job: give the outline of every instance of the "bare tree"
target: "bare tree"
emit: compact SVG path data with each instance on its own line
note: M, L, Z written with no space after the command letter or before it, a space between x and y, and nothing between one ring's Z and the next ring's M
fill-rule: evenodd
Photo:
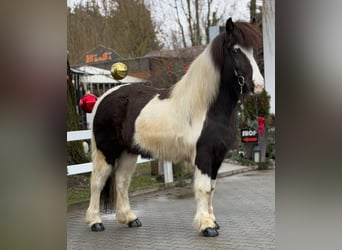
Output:
M99 1L91 0L82 5L80 4L75 7L73 11L68 10L68 24L67 28L69 57L71 65L78 64L82 56L87 52L99 45L103 45L113 49L119 54L124 57L137 57L142 56L152 50L160 49L162 45L156 35L156 28L151 16L150 10L146 8L143 0L103 0Z
M145 55L148 51L158 49L160 48L160 44L157 39L154 25L152 20L150 11L146 8L143 0L116 0L117 6L117 10L113 13L111 22L112 28L112 32L117 36L121 36L121 39L117 39L118 45L122 50L124 55L131 57L137 56L141 56Z
M253 21L255 20L257 12L257 9L256 0L250 0L249 6L250 12L250 20Z
M177 20L178 25L180 30L182 42L183 46L186 47L186 41L184 27L181 21L179 12L179 8L177 2L177 0L175 0L175 5ZM173 38L175 38L174 34L173 33Z
M232 0L230 4L224 4L219 0L173 0L172 2L164 3L162 8L160 7L161 3L153 0L151 6L158 9L158 14L160 17L160 9L164 9L163 18L168 23L167 27L169 30L169 36L162 39L170 43L170 37L171 39L171 47L176 48L180 44L184 47L190 47L198 45L203 45L209 43L209 26L218 25L220 22L223 23L225 18L235 12L237 0ZM171 12L175 13L174 20L169 20L173 18ZM178 37L181 43L178 42L173 38Z

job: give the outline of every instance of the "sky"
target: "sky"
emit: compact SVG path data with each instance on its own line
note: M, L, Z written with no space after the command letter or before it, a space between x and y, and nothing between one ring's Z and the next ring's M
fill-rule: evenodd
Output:
M249 20L249 15L248 4L251 0L218 0L213 2L219 3L220 9L227 9L227 16L232 16L233 19ZM167 9L167 13L165 13L165 6L174 2L174 0L145 0L145 3L149 4L153 6L152 11L152 18L156 18L156 20L166 22L169 18L164 15L172 15L175 13L170 13L170 8ZM88 0L67 0L67 6L72 8L76 5L80 3L84 3ZM232 10L229 9L233 2L237 6ZM257 3L261 4L262 0L257 0ZM103 0L99 0L100 3Z
M152 6L151 11L152 17L160 26L163 32L166 33L171 38L171 30L179 31L177 22L176 21L176 12L174 8L168 7L170 4L174 5L174 0L166 0L162 1L158 0L148 0ZM217 0L213 2L213 10L216 6L219 10L218 15L224 12L225 18L231 17L235 20L244 20L249 21L249 16L248 3L250 0ZM185 15L180 16L182 23L187 23ZM167 47L172 47L168 44L168 41L162 40L165 43ZM236 5L237 6L233 6L232 3ZM224 23L220 24L224 26Z
M145 2L151 11L151 15L153 20L158 28L157 36L159 40L164 44L164 48L173 48L174 43L175 42L171 40L172 34L178 33L179 37L180 37L178 24L177 19L176 11L174 7L175 3L175 0L145 0ZM217 16L224 15L224 20L218 25L225 25L225 20L229 17L233 17L233 21L242 20L249 21L249 10L248 5L251 0L214 0L212 3L212 10L217 9ZM80 4L84 4L90 0L67 0L67 5L72 8L76 5ZM180 18L182 23L187 23L185 15L181 13ZM176 39L180 43L175 47L184 47L181 43L181 39ZM191 38L187 37L187 44L190 45L190 39ZM178 8L180 8L180 0L176 0L178 4ZM262 0L257 0L261 6ZM102 2L102 0L98 0L98 2Z
M160 26L161 34L157 34L157 36L163 43L165 48L172 48L171 39L166 38L171 36L172 30L179 32L178 25L176 21L176 12L174 8L174 4L175 0L145 0L145 3L150 6L152 19L157 23L157 26ZM214 0L212 4L213 5L212 9L217 8L218 10L218 15L223 13L226 20L228 17L232 17L234 21L238 20L242 20L249 21L249 11L248 4L251 0ZM67 6L72 8L79 3L83 4L87 2L87 0L67 0ZM180 16L182 23L187 23L184 15ZM256 0L261 4L262 0ZM103 0L97 0L100 2ZM223 23L219 25L225 25ZM176 2L181 2L180 0Z

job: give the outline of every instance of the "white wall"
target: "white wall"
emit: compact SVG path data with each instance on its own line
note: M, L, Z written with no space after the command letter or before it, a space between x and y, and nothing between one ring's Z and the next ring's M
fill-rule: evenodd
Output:
M275 0L263 0L263 32L264 54L264 59L265 81L265 87L266 91L270 94L271 98L270 105L270 112L275 114Z

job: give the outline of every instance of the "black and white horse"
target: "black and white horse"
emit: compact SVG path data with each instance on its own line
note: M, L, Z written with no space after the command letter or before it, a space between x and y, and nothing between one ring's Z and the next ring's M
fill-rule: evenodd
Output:
M263 88L263 79L253 55L253 48L260 46L261 36L260 31L250 24L245 22L232 22L231 18L226 21L226 31L217 36L193 62L183 78L169 89L157 89L136 84L119 86L109 90L99 98L93 110L92 149L93 170L91 178L91 195L89 207L86 214L86 221L92 231L103 231L104 227L100 215L100 195L106 194L111 198L115 197L116 211L116 217L118 221L131 227L138 227L142 225L138 218L131 209L128 194L128 189L132 175L135 169L137 158L139 154L146 157L176 162L181 161L189 161L194 167L194 191L197 204L197 210L193 224L194 228L205 236L217 236L219 228L213 210L212 202L218 170L227 152L232 146L236 138L236 127L235 120L237 104L240 97L249 93L256 94L261 92ZM111 187L116 196L107 192Z

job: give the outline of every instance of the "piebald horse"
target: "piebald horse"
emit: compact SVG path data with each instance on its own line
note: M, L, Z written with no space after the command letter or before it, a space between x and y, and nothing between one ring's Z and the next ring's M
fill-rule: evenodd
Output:
M128 189L135 168L138 155L145 157L176 162L187 161L194 166L194 190L197 209L193 223L194 228L204 236L217 236L219 227L214 214L212 203L218 170L227 152L234 144L236 137L236 110L239 98L248 94L257 94L261 92L264 85L262 77L253 54L253 49L260 48L261 32L254 26L245 22L233 22L230 17L226 23L226 30L215 38L197 58L193 61L185 75L174 85L168 89L158 89L137 84L123 85L110 89L99 98L94 107L91 146L92 151L93 169L91 177L91 195L89 207L86 213L86 221L92 231L103 231L104 227L100 215L100 196L107 193L107 198L115 199L116 211L116 217L119 223L126 224L130 227L140 227L142 224L130 207ZM114 193L108 192L111 188Z

